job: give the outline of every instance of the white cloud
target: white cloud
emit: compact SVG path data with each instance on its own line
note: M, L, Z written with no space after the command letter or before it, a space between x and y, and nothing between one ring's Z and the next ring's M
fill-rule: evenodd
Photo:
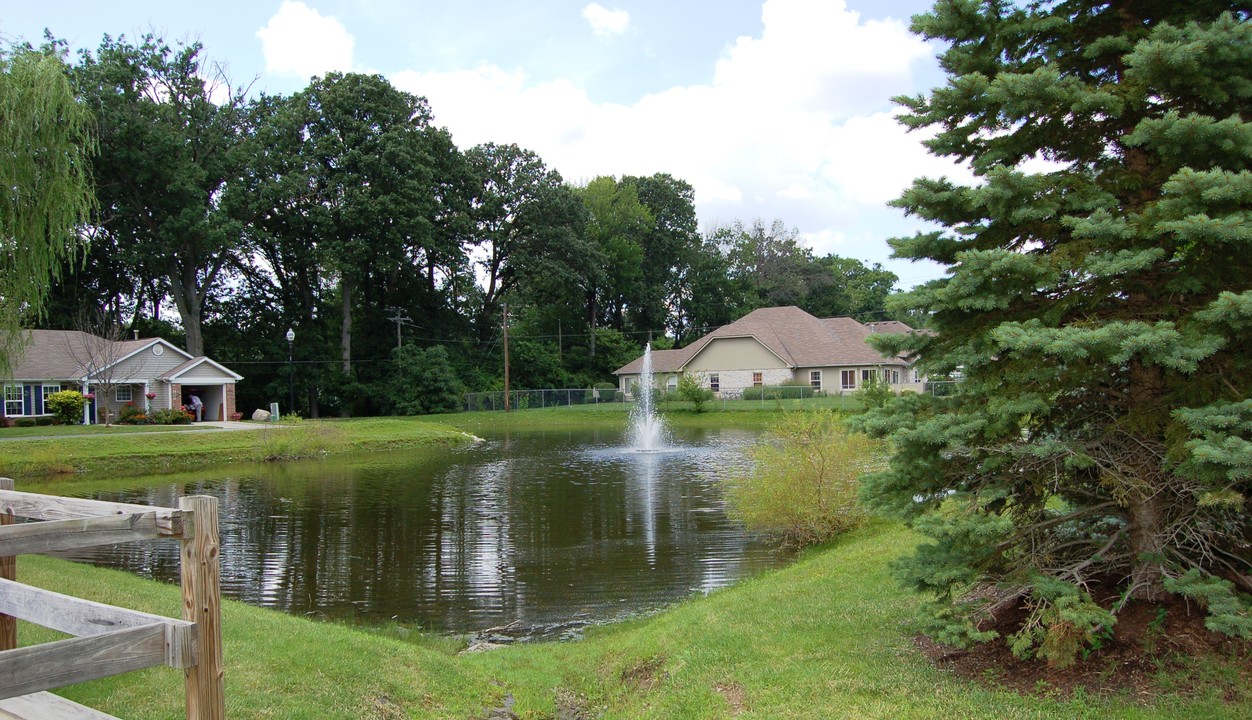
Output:
M513 142L533 150L570 181L586 181L600 175L669 173L694 185L701 222L781 218L789 226L798 227L820 253L835 252L874 261L884 261L889 251L882 239L911 231L901 226L900 212L882 207L920 175L968 176L968 171L926 154L922 133L908 133L896 122L890 96L915 92L913 71L933 50L896 21L864 22L840 0L765 0L762 30L758 37L739 37L710 68L709 83L670 88L627 105L594 102L583 89L567 81L533 82L523 70L486 65L454 73L401 72L390 76L398 87L429 98L438 124L447 126L463 149L482 142ZM859 238L878 236L876 247Z
M597 3L592 3L585 6L582 11L582 16L589 24L595 36L605 38L623 34L629 26L630 17L628 12L620 9L607 9Z
M267 72L307 78L333 71L350 71L353 65L354 39L341 22L333 16L323 16L316 10L297 0L285 0L266 26L256 32L262 43Z

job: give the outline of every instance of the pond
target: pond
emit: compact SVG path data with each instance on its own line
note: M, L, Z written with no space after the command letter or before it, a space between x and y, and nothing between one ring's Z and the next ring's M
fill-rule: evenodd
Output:
M726 517L720 481L750 466L744 451L759 438L756 430L675 430L670 450L651 454L626 451L622 433L601 431L519 432L488 437L483 443L456 449L414 452L400 451L295 463L230 466L193 475L155 476L92 496L105 500L174 506L181 494L211 494L221 501L222 593L245 602L300 614L368 622L393 620L443 632L472 632L509 625L514 636L560 636L587 624L615 620L659 608L695 593L714 590L787 559ZM178 581L177 543L135 543L75 552L67 556L172 582Z

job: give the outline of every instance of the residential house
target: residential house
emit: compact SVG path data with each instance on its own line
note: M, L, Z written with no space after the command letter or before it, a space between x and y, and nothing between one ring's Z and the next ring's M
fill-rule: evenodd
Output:
M45 406L45 398L54 392L71 389L94 396L84 412L85 423L102 422L106 408L115 417L128 404L155 410L188 405L191 394L198 394L204 406L203 420L227 420L235 411L235 384L243 377L205 356L196 357L160 338L151 338L116 341L77 331L32 330L23 354L14 366L11 378L4 382L4 415L9 418L50 415Z
M699 377L704 385L722 397L734 397L751 387L801 383L828 394L853 392L873 377L884 379L898 392L904 390L921 391L925 382L905 356L885 356L866 342L874 333L907 333L915 330L897 320L864 324L848 317L819 319L795 306L758 309L681 349L652 351L654 385L675 390L680 375L687 373ZM643 360L642 356L615 371L621 390L628 395L639 381Z

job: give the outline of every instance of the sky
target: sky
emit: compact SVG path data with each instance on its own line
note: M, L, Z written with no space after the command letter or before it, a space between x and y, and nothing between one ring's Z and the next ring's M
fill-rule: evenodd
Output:
M171 41L200 41L206 58L222 65L235 85L251 86L251 92L290 95L328 71L379 73L402 90L428 98L436 125L447 127L462 150L484 142L514 143L534 151L569 182L582 184L598 176L669 174L693 184L702 231L737 221L783 221L819 256L832 253L882 265L898 275L903 289L943 275L941 266L889 258L888 237L911 235L925 226L886 205L921 175L970 180L969 170L928 154L921 144L926 131L907 132L896 120L893 96L922 94L945 81L934 56L942 49L908 32L910 16L928 10L930 0L543 0L526 4L501 0L221 0L217 2L54 0L48 3L14 2L0 12L0 39L39 42L46 29L75 49L96 49L105 34L133 38L151 32Z

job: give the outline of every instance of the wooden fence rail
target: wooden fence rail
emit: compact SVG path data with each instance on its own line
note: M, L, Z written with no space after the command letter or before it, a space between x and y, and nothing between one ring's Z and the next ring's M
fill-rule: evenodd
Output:
M112 717L43 691L159 665L185 670L186 716L189 720L222 720L225 716L221 636L218 514L216 498L204 496L181 497L178 509L163 508L56 497L14 491L12 479L0 478L0 718L108 718ZM180 541L183 619L174 619L106 605L17 583L15 557L20 555L163 537ZM18 618L74 636L69 639L23 648L17 647L16 622ZM35 522L15 523L17 517Z

